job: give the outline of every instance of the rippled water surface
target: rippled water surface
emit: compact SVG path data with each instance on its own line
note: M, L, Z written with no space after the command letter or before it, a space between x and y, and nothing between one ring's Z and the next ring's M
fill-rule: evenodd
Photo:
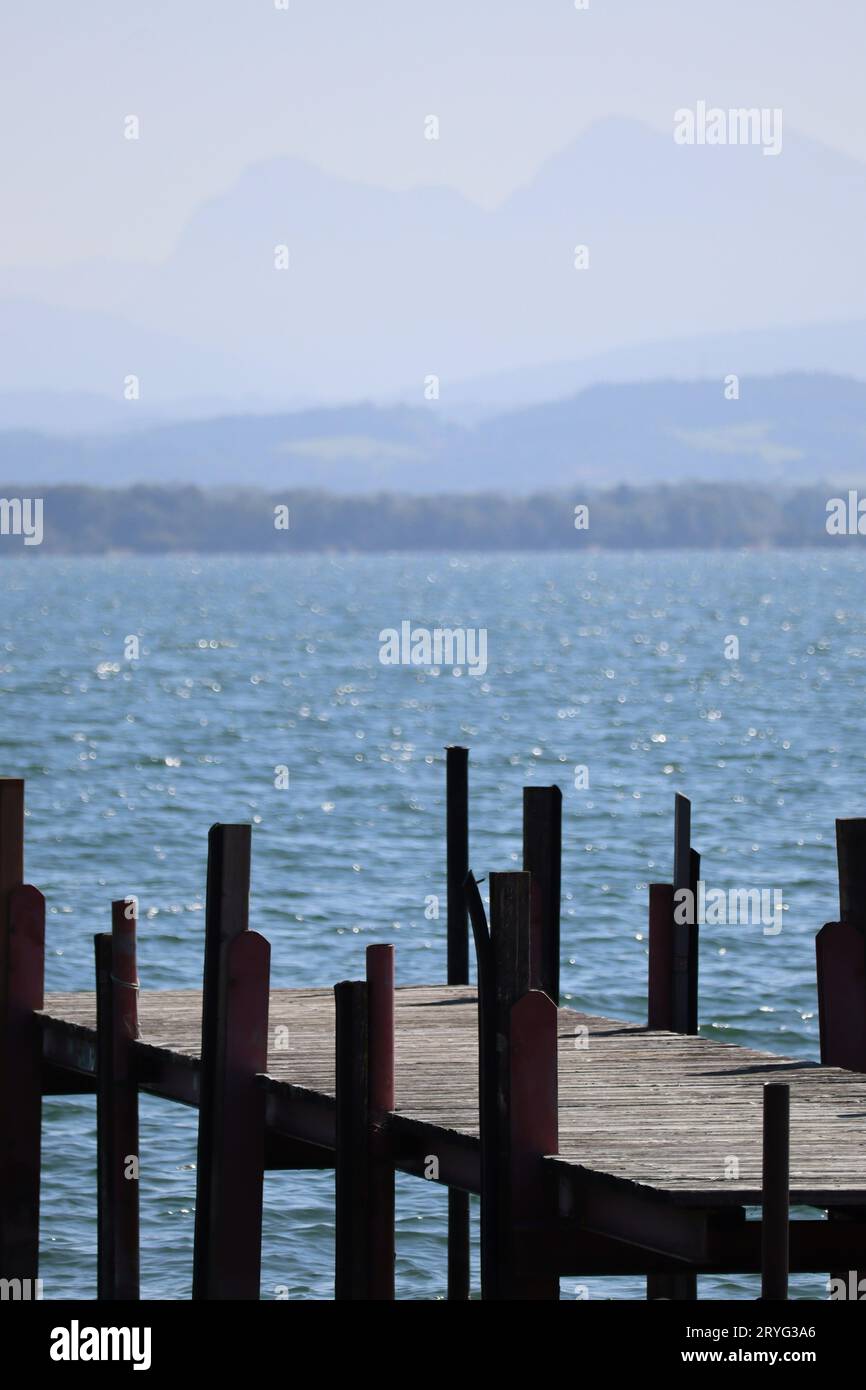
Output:
M145 988L200 984L207 828L216 820L253 822L252 923L271 940L274 985L325 985L361 974L368 941L394 941L400 982L444 980L444 922L424 918L427 895L444 893L444 744L471 746L472 862L477 874L520 864L522 785L558 782L564 792L563 987L566 1002L634 1020L645 1015L647 882L671 876L673 791L693 799L693 839L711 885L782 888L787 911L778 937L745 926L702 930L701 1031L730 1041L817 1057L813 933L837 914L834 817L866 814L863 702L866 655L866 564L859 554L782 554L311 558L21 559L0 567L1 771L28 780L27 875L49 900L48 989L92 987L92 933L108 928L110 899L136 893L141 900L140 971ZM46 1298L95 1294L94 1106L88 1098L46 1102L42 1242ZM189 1297L195 1187L195 1114L145 1097L142 1101L143 1296ZM263 1296L332 1297L332 1176L280 1173L267 1177ZM444 1192L411 1179L398 1180L398 1288L402 1298L440 1298L445 1281ZM408 618L414 625L486 628L489 668L483 677L379 664L379 632ZM589 1280L590 1298L642 1296L639 1280ZM704 1296L754 1297L752 1280L702 1280ZM797 1279L800 1296L823 1297L824 1280ZM725 638L739 637L739 661L725 659ZM140 659L125 659L126 638L140 637ZM289 768L289 789L275 789L275 767ZM574 789L578 764L589 768L589 788Z

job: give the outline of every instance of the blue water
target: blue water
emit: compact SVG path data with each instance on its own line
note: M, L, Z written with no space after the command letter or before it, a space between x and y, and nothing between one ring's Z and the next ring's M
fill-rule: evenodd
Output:
M200 984L207 827L216 820L253 824L252 924L271 939L274 985L325 985L361 974L368 941L395 941L400 982L444 980L444 920L425 919L425 898L444 893L444 744L471 745L472 863L477 874L520 865L522 785L558 782L564 793L563 992L574 1005L642 1021L645 1011L647 882L671 877L673 791L689 794L704 878L716 886L781 887L787 911L778 937L745 926L702 930L701 1030L729 1041L817 1057L814 931L837 915L834 817L866 813L863 703L866 650L866 559L858 553L374 557L21 559L0 566L0 772L28 778L27 874L49 901L47 988L90 989L94 932L108 928L110 900L133 893L141 900L140 971L144 988ZM94 1105L90 1098L62 1098L45 1103L42 1263L46 1299L95 1295ZM195 1190L195 1113L142 1098L143 1296L189 1297ZM332 1297L332 1175L278 1173L267 1178L262 1296ZM441 1298L445 1280L445 1192L412 1179L398 1180L398 1288L401 1298ZM415 625L487 628L489 669L483 677L380 664L378 634L408 618ZM564 1297L585 1282L591 1298L643 1296L640 1280L564 1280ZM706 1280L701 1296L754 1297L753 1280ZM823 1276L795 1281L800 1296L825 1297ZM589 789L574 790L576 765L589 768ZM139 660L124 659L129 635L140 638ZM739 661L724 656L729 635L740 637ZM278 765L289 767L289 789L273 786Z

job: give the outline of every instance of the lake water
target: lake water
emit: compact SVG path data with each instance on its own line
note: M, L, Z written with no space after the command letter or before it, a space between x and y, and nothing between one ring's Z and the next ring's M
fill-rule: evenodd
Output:
M48 989L92 988L93 932L108 929L110 899L136 893L141 902L140 973L144 988L201 984L206 837L214 820L253 822L252 922L272 943L272 982L278 986L325 985L362 974L366 943L395 942L399 983L445 980L444 920L425 919L425 898L444 893L444 744L471 746L471 861L476 874L520 866L522 785L558 783L564 792L563 994L573 1005L641 1021L645 1018L647 882L671 877L673 792L689 794L704 879L716 886L781 888L786 906L782 932L770 937L754 926L702 929L701 1031L725 1040L817 1057L814 932L837 915L834 817L865 814L866 560L859 553L679 554L376 557L21 559L2 564L0 772L28 778L27 876L48 898ZM46 1298L95 1296L94 1104L89 1098L45 1102L42 1268ZM186 1298L190 1294L195 1180L195 1113L142 1098L142 1292L146 1298ZM278 1173L267 1178L262 1296L332 1297L333 1175ZM398 1294L407 1298L439 1298L445 1285L445 1191L408 1178L398 1180ZM379 632L403 622L487 629L489 668L483 677L380 664ZM588 1280L590 1298L643 1296L640 1280ZM701 1280L701 1296L754 1297L754 1280ZM825 1297L823 1276L794 1281L799 1296ZM125 659L125 640L140 637L140 659ZM274 788L277 766L289 768L289 789ZM589 788L575 789L575 766L588 768ZM724 656L730 636L739 637L739 660Z

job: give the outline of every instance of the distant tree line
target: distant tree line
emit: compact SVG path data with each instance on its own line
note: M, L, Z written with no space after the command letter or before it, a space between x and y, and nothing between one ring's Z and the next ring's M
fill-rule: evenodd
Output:
M308 490L273 494L247 489L205 490L194 487L135 486L118 490L71 485L45 487L0 486L0 498L41 496L44 501L44 542L37 547L23 547L20 535L0 534L0 555L211 552L277 554L292 551L386 552L391 551L633 549L721 549L866 544L866 536L827 534L828 501L839 494L838 486L813 486L791 489L708 483L630 487L517 497L495 494L413 496L393 494L350 496Z

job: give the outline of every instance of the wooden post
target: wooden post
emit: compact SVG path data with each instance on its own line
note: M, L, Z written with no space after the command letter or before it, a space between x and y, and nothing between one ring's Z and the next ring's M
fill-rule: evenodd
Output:
M685 1034L696 1034L698 1030L698 922L677 922L675 917L673 925L672 1029ZM695 919L697 882L699 871L699 859L690 846L690 801L678 793L675 798L674 909L676 913L676 892L685 889L691 890Z
M544 991L555 1004L559 1004L561 880L562 795L558 786L523 788L523 869L531 874L530 970L533 989Z
M42 1072L42 1030L35 1012L43 1007L45 903L41 893L27 884L10 887L5 901L5 1007L2 1036L2 1074L0 1096L0 1278L33 1282L38 1277Z
M836 825L840 907L840 922L825 924L816 937L816 953L821 1057L822 1063L866 1072L866 819L837 819Z
M267 1068L270 945L264 938L248 929L250 830L249 825L217 825L211 828L209 839L200 1085L193 1299L259 1299L260 1290L261 1235L265 1118L264 1093L256 1077Z
M649 885L649 949L648 972L648 1029L672 1031L673 888L671 884L655 883Z
M866 818L843 818L836 820L836 831L840 908L840 921L848 923L866 932Z
M557 1193L554 1184L547 1184L542 1162L544 1156L558 1153L558 1008L545 993L533 990L523 995L511 1008L509 1059L509 1126L507 1162L503 1193L507 1224L503 1235L507 1253L498 1296L514 1300L559 1300L559 1277L557 1269L545 1260L546 1239L557 1221Z
M841 1067L866 1073L866 935L849 921L824 924L816 937L816 956L821 1060L824 1065Z
M464 885L469 866L468 823L468 748L450 745L446 750L447 983L453 985L469 984L468 921ZM448 1188L447 1296L449 1301L467 1301L470 1293L470 1205L468 1192Z
M112 902L112 934L96 934L97 1090L98 1300L137 1300L139 1296L139 1178L138 1093L130 1044L139 1037L135 907L131 899Z
M816 937L816 959L821 1063L866 1073L866 818L844 818L836 820L837 855L839 884L840 921L823 925ZM856 1209L830 1208L826 1215L830 1223L845 1223L860 1216ZM831 1271L831 1278L848 1278L847 1272ZM863 1269L855 1271L855 1285L863 1276Z
M767 1083L763 1092L762 1259L762 1300L786 1300L788 1296L789 1243L789 1087L786 1083Z
M368 1008L368 1045L369 1199L368 1203L370 1270L369 1298L380 1300L393 1300L395 1296L395 1181L386 1132L387 1116L395 1107L395 1010L394 979L395 949L393 945L370 945L366 952Z
M673 885L652 885L650 892L650 958L649 1027L662 1027L685 1034L696 1034L698 1030L698 967L699 939L697 921L697 888L700 871L700 857L690 844L691 803L685 796L675 794L674 861ZM682 1273L647 1276L647 1299L690 1301L697 1299L697 1276L688 1270ZM692 892L693 923L677 922L673 915L677 909L676 892L687 888ZM666 927L661 917L669 901L671 909L670 927ZM669 968L669 987L665 986L661 972Z
M490 874L490 921L488 995L484 1002L486 1036L481 1051L481 1278L483 1299L506 1298L512 1275L508 1267L509 1175L511 1160L511 1085L510 1062L512 1006L530 989L530 875L524 872Z
M369 1103L369 1007L367 982L344 981L335 985L336 1037L335 1282L335 1299L340 1300L368 1300L371 1296L371 1270L370 1231L367 1209L370 1192Z
M469 979L468 921L463 886L469 866L468 841L468 748L450 745L446 750L446 835L447 875L447 984L467 984Z
M0 778L0 1017L5 1020L9 989L8 969L9 907L10 893L24 883L24 783L22 779Z
M43 1004L44 952L44 902L36 889L24 886L24 783L22 779L0 778L0 1278L34 1280L38 1273L39 1182L41 1138L41 1030L33 1014Z

